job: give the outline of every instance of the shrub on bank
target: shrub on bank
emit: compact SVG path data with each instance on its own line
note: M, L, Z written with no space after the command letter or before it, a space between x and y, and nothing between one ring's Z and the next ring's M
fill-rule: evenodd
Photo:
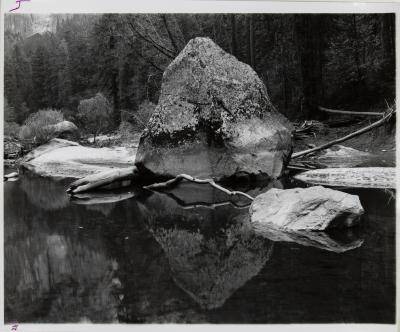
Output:
M19 138L19 135L21 127L16 123L14 122L9 122L5 121L4 124L4 136L6 136L11 137L15 139Z
M112 108L108 100L101 93L97 93L93 98L82 100L79 104L78 109L78 113L81 120L85 128L89 133L93 134L95 144L96 140L96 136L106 130L107 130L110 125L112 114Z
M20 135L19 135L21 139L33 139L37 143L42 144L47 142L53 138L55 133L54 129L51 125L56 124L64 120L62 112L58 110L53 110L50 109L46 110L41 110L37 112L30 115L25 121L20 131Z
M136 131L134 127L131 123L126 121L122 121L119 127L119 129L118 131L122 141L126 142L132 140L134 137Z
M144 101L139 107L137 111L129 110L125 110L121 111L121 123L130 123L136 132L141 131L145 128L149 120L155 109L156 105L149 101Z
M134 118L135 118L137 127L143 130L146 126L148 122L156 107L156 105L149 101L144 101L139 107L138 111L135 113Z

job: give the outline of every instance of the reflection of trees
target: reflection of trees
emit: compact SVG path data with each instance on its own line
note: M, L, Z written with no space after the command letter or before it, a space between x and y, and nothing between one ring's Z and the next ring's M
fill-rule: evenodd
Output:
M4 250L5 264L5 321L32 322L75 322L83 320L98 321L111 321L115 319L117 314L117 302L113 295L114 289L113 285L115 262L109 258L94 229L88 238L76 227L83 222L88 216L86 209L82 208L77 208L53 210L56 205L52 206L51 211L44 211L38 203L42 204L44 200L31 201L32 197L28 194L24 195L18 187L20 183L15 182L5 187L5 206L6 206L4 234L5 244ZM33 187L27 184L24 189Z
M226 198L215 192L213 188L190 184L177 186L168 193L155 193L143 202L142 210L150 230L165 252L169 262L175 283L204 308L216 308L222 306L226 300L239 288L260 271L270 257L273 242L293 242L305 246L310 246L339 253L360 247L364 241L350 231L343 233L338 237L331 234L320 232L286 232L250 223L247 210L235 208L235 204L231 205L218 205L218 202ZM189 211L186 207L191 205L191 200L196 202ZM200 206L198 202L203 202L209 206ZM213 209L208 205L214 201ZM270 185L263 189L268 190Z
M65 186L61 183L50 179L38 177L28 177L24 176L20 178L19 184L21 188L27 195L32 203L37 207L43 209L47 211L57 210L66 207L69 203L69 198L65 191Z
M112 281L113 277L112 262L102 253L89 248L85 244L77 243L70 238L64 236L41 233L36 233L5 246L6 267L5 290L5 308L12 316L6 315L7 320L12 321L14 317L18 321L40 320L46 322L73 322L85 319L92 321L112 321L116 316L116 304L112 294Z
M87 205L71 204L64 208L57 209L55 204L50 210L42 208L43 200L35 201L30 192L20 187L22 182L5 183L5 312L7 321L34 322L74 322L84 320L107 322L114 320L136 323L147 322L207 322L216 310L206 311L198 308L224 310L234 303L244 312L240 298L265 274L274 274L277 267L272 271L270 267L281 257L279 253L285 246L276 246L276 258L265 264L271 257L273 241L294 242L303 245L343 252L359 241L356 233L351 237L319 236L310 238L309 235L261 231L249 223L247 209L224 203L228 198L210 187L189 184L172 189L167 194L135 191L136 199L128 199L107 204ZM262 286L266 296L279 296L280 292L273 290L273 282ZM207 206L192 206L193 202L205 202ZM262 189L250 188L255 193L267 190L268 186ZM250 280L260 272L265 267L257 279ZM60 188L60 192L64 193L64 187L56 183Z

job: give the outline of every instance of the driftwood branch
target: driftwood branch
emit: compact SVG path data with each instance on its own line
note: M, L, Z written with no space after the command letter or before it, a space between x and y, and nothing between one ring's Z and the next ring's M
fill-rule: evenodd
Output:
M165 192L167 193L162 193L173 199L178 205L184 209L192 209L201 207L206 208L213 209L217 207L229 205L231 205L236 208L240 209L244 208L248 208L251 204L251 201L247 203L243 204L239 204L230 200L222 201L224 202L213 203L209 203L200 201L192 202L188 203L183 200L172 193L170 192Z
M186 174L180 174L174 178L165 182L153 184L143 188L154 190L164 189L175 185L183 180L191 181L192 182L202 184L209 184L213 187L225 193L230 196L243 196L252 201L255 199L248 194L238 191L231 191L217 184L214 180L210 179L198 179Z
M300 157L317 151L325 149L333 145L343 142L352 138L360 135L373 129L374 128L378 127L387 122L392 116L395 112L395 110L394 109L390 109L381 119L369 125L350 134L340 138L310 149L302 151L292 154L292 159Z
M318 108L319 110L324 112L337 114L350 115L370 116L384 116L385 113L381 112L364 112L348 111L331 109L320 106L318 106Z
M103 187L117 181L131 180L137 178L138 174L138 170L136 166L132 167L112 170L105 172L93 174L77 180L78 181L73 182L67 190L67 192L73 194L85 192L91 190L98 188Z

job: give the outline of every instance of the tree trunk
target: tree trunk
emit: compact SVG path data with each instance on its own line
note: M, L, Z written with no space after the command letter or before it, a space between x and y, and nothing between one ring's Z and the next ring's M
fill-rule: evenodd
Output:
M295 15L295 27L297 38L302 80L304 103L305 112L310 116L317 115L315 105L319 104L321 100L322 90L322 62L324 33L323 22L326 18L319 15L302 14L302 15Z
M114 123L116 127L120 124L121 118L119 102L119 97L118 78L118 73L114 73L113 75L112 82L112 89L114 118Z
M360 66L360 60L359 53L358 51L360 47L359 42L359 37L357 23L357 19L356 14L352 14L352 24L354 43L353 51L354 53L354 58L358 77L358 81L361 82L362 80L362 74Z
M255 62L254 55L254 27L253 16L254 15L250 14L246 17L246 25L248 42L247 43L247 63L254 69Z
M385 58L390 56L394 54L395 46L395 15L393 14L383 14L382 16L381 27L381 37L384 56Z
M117 181L132 180L137 179L139 172L136 166L133 167L118 169L90 175L73 182L67 190L68 193L72 194L76 194L103 187Z
M231 14L231 52L236 58L237 56L237 40L236 36L237 32L236 23L236 19L235 14Z
M167 33L169 38L171 42L171 44L176 54L179 52L179 47L176 42L170 29L169 28L166 16L167 15L163 14L162 17Z
M255 69L255 51L254 32L254 14L250 14L249 31L249 40L250 46L249 44L250 50L250 64L253 69Z

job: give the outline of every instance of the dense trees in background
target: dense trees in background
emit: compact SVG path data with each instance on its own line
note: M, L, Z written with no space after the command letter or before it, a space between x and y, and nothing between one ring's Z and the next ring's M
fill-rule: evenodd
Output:
M16 26L21 25L24 32L30 28L18 15L6 15L5 86L6 109L5 120L22 124L32 113L48 108L61 109L66 119L79 122L78 106L82 100L91 98L100 92L107 98L112 109L109 128L116 128L125 114L135 114L143 103L157 103L163 71L192 37L208 36L227 51L235 55L238 59L251 65L265 82L272 100L279 110L291 118L315 118L315 105L359 109L384 104L384 99L393 100L395 92L395 33L394 14L348 14L342 15L316 14L272 14L232 15L178 14L136 15L105 14L101 15L57 15L52 18L54 28L44 33L27 36L16 33Z

